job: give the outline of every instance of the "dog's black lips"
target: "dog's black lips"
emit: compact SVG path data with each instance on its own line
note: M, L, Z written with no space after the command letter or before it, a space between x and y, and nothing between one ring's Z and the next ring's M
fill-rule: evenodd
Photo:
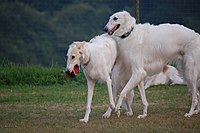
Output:
M76 77L76 76L72 70L72 72L68 71L65 72L67 77L69 78L73 78Z
M79 72L79 65L75 65L72 72L68 71L70 70L65 71L65 73L68 78L75 78L76 76Z
M107 33L110 35L112 35L120 26L120 24L117 24L117 25L112 28L114 29L112 29Z

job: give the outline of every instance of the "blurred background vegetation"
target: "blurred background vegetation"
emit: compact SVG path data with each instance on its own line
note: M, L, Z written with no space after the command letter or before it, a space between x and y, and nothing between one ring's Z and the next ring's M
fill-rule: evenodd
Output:
M39 64L45 66L53 66L58 64L64 66L65 64L65 55L68 48L68 45L74 41L81 40L89 41L93 37L103 33L103 27L107 22L110 15L117 11L126 10L130 12L134 17L135 11L135 0L63 0L0 0L0 57L1 63L7 61L19 64ZM140 2L140 22L142 23L149 22L153 24L166 23L179 23L193 29L198 32L200 32L200 0L142 0Z

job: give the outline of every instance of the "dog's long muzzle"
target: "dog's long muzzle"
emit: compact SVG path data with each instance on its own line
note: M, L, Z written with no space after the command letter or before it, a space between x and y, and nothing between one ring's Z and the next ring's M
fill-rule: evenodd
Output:
M66 77L71 78L72 78L76 77L75 73L73 71L71 72L68 70L65 71Z
M79 72L80 70L79 65L75 65L72 71L71 71L67 68L65 72L66 76L66 77L71 78L77 77L76 76Z

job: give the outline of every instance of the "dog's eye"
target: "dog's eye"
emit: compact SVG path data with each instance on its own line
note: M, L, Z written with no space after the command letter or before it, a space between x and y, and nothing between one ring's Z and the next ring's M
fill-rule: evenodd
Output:
M74 56L70 57L73 59L76 57Z
M112 19L116 21L116 20L119 18L115 17Z

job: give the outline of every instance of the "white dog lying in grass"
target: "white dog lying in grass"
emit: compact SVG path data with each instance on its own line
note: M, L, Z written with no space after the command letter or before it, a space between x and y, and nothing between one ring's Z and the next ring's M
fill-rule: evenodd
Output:
M120 94L118 102L115 111L119 112L123 100L131 89L136 87L137 85L141 86L140 90L144 109L143 110L143 114L138 117L143 118L147 116L148 103L146 99L144 85L141 84L147 76L151 76L157 74L161 72L164 65L168 63L172 60L177 60L177 68L183 76L184 79L187 83L188 88L191 90L192 96L192 100L191 107L189 112L185 114L185 117L189 117L200 112L200 97L199 92L197 86L197 82L200 77L200 35L192 30L178 24L162 24L158 25L142 24L136 24L136 20L126 11L121 11L123 12L118 12L112 15L109 20L104 29L104 30L116 40L119 48L118 53L121 59L127 67L123 70L130 72L131 75L127 83Z
M110 37L109 36L104 34L105 35L98 36L94 38L89 42L75 42L71 45L70 45L67 56L68 56L66 71L67 72L71 73L74 69L81 65L83 69L85 76L87 80L88 88L88 93L87 100L86 111L85 115L83 119L80 119L81 122L88 122L89 118L89 115L91 111L91 105L93 94L95 82L95 80L99 80L107 83L108 93L109 93L110 107L114 109L115 108L115 104L113 99L112 88L111 83L112 83L110 75L117 55L117 51L116 42Z
M174 67L170 65L165 65L163 68L162 72L161 72L158 74L154 75L150 77L147 77L145 80L145 84L144 82L145 87L144 88L146 89L150 87L150 86L162 84L172 84L170 85L179 84L184 85L186 84L183 79L179 74L177 69Z

